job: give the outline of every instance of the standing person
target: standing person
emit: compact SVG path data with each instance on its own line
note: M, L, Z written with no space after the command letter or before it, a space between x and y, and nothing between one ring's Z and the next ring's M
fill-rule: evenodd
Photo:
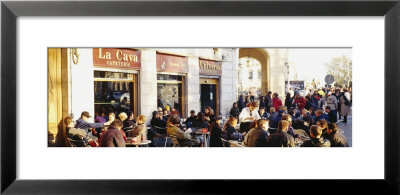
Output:
M269 147L295 147L295 142L293 136L292 136L287 133L289 126L289 122L285 120L281 120L278 125L278 129L277 132L273 133L267 137L266 146Z
M302 111L305 108L306 104L306 100L301 96L300 96L299 92L297 92L295 93L295 97L294 104L298 105L297 106L298 110Z
M309 110L312 106L311 100L310 96L306 96L305 98L306 102L306 104L304 108L304 109Z
M267 95L265 97L265 106L267 111L271 110L270 109L273 105L272 98L271 96L272 92L270 91L268 91Z
M209 122L210 123L211 123L211 119L215 116L214 113L213 109L209 106L207 106L205 107L204 116L205 120Z
M328 129L326 133L327 134L323 134L323 137L327 139L331 142L331 147L349 147L347 139L343 134L338 131L338 128L337 123L329 123L328 125Z
M252 122L261 118L259 115L259 114L256 109L258 108L258 106L257 102L251 102L249 105L249 107L244 108L240 114L239 116L240 126L240 132L247 132L250 130L249 127Z
M244 103L245 105L244 109L246 106L247 108L248 103L250 103L250 99L248 95L247 97L246 95Z
M273 100L272 98L273 104L272 106L276 109L274 110L279 110L279 107L282 106L282 102L278 97L278 93L274 93L273 96Z
M329 114L331 123L332 122L337 122L337 115L338 103L337 99L333 94L332 96L331 92L328 92L328 96L326 100L327 106L328 108L329 106L329 112L330 110Z
M253 89L249 90L250 101L252 102L255 101L255 98L253 90L251 90Z
M264 96L260 96L259 99L259 109L267 107L266 106L265 101L265 97Z
M317 110L319 106L319 102L320 98L318 93L314 93L311 99L311 105L313 109L313 110Z
M322 134L322 128L316 125L314 125L310 127L310 135L311 139L309 140L304 141L301 147L330 147L331 145L330 141L321 136Z
M238 118L239 115L241 111L240 110L238 107L238 105L235 101L233 104L233 106L230 111L230 116L232 116Z
M100 142L100 146L103 147L125 147L126 145L126 141L125 141L122 133L121 133L123 125L121 121L117 119L115 119L108 128L106 132L101 136Z
M210 147L222 147L223 145L222 141L221 140L222 133L221 124L221 117L218 116L213 118L210 128Z
M240 94L239 98L237 102L239 109L240 113L242 110L242 109L246 107L245 104L243 97L243 94Z
M341 107L340 100L341 94L340 89L336 89L335 92L334 96L336 97L338 105L337 109L337 113L339 116L339 120L341 120L341 113L340 115Z
M327 120L331 123L336 123L337 121L337 117L336 113L331 110L330 106L326 106L325 109L326 114L328 115L328 119L330 120Z
M292 107L293 99L291 96L291 95L289 92L286 94L285 105L287 108L291 108Z
M294 91L292 87L288 90L288 94L289 93L291 97L294 97ZM288 106L288 108L289 108L289 107Z
M350 115L350 95L346 88L344 91L341 96L340 99L341 108L340 113L343 117L344 118L343 121L345 123L347 123L347 116Z
M256 128L250 130L248 134L245 137L243 141L243 145L250 147L266 147L267 139L269 135L268 130L268 120L262 119L261 119L257 121L257 123Z

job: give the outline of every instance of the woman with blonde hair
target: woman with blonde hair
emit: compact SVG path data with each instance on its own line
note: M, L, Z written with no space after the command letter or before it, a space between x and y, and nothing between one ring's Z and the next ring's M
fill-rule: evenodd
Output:
M139 115L136 120L136 125L132 131L130 132L129 133L129 137L136 137L141 136L142 140L147 140L147 129L145 125L146 119L147 118L143 115Z
M206 106L205 109L204 114L205 120L209 122L210 124L213 117L214 117L214 113L212 108L210 106Z

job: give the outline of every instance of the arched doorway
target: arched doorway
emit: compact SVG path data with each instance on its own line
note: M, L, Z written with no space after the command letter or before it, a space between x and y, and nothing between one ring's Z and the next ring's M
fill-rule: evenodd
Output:
M264 95L267 93L270 88L270 78L269 61L270 57L266 49L262 48L240 48L239 51L239 59L242 58L253 58L257 60L261 65L261 94Z

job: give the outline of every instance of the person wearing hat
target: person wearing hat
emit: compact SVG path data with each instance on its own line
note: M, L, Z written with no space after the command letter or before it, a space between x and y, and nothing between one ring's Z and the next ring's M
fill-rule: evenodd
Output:
M84 110L81 114L81 117L76 121L75 128L77 128L84 129L86 132L86 138L90 138L97 139L97 138L93 136L92 131L89 132L89 129L94 128L101 128L105 125L109 125L110 123L111 122L101 123L90 123L89 120L90 116L89 112L85 111Z
M192 146L198 146L200 143L200 141L198 140L191 139L191 134L187 132L185 132L178 127L180 124L180 118L177 114L173 114L169 117L167 125L167 134L176 136L179 141L180 139L180 145L185 146L191 145Z

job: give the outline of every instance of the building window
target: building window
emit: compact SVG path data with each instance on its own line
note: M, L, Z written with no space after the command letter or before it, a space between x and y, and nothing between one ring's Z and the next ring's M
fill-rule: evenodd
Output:
M161 74L157 74L157 107L160 107L165 108L167 105L170 109L174 108L178 111L181 116L184 116L183 99L183 88L184 78L183 76L173 75Z
M249 72L249 80L253 80L253 70L252 70L250 71Z
M134 95L136 94L135 89L135 75L131 73L112 72L104 71L94 71L94 95L95 113L101 115L104 113L106 117L111 111L117 115L121 112L132 112L136 117L135 106L135 101Z

